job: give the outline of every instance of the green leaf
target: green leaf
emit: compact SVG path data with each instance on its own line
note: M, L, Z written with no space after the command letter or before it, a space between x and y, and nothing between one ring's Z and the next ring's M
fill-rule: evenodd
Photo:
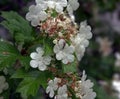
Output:
M30 68L30 60L31 60L30 56L20 56L19 59L22 66L23 67L27 70Z
M9 12L2 12L2 15L1 15L5 20L1 23L4 27L8 29L14 39L18 42L28 42L34 40L34 36L33 38L32 33L33 32L31 26L28 24L30 23L15 12L11 11Z
M18 50L11 44L7 42L3 41L0 41L0 69L2 69L6 67L8 67L14 64L18 58L19 54L20 55Z
M68 73L72 72L73 73L77 71L77 62L71 62L73 63L66 64L62 64L62 66L64 73Z
M28 78L30 77L26 78L22 81L18 87L17 92L20 92L22 96L26 96L26 97L30 95L35 96L35 94L36 94L38 90L40 85L40 81L37 79L32 77Z
M56 10L53 10L51 14L52 17L57 17L58 13L57 14Z
M10 77L13 78L19 78L23 79L19 85L17 89L17 92L20 92L22 95L23 96L27 97L31 95L34 96L36 95L40 85L42 85L44 89L45 88L47 87L47 80L50 78L52 78L52 74L50 72L46 71L43 72L39 71L36 70L36 71L27 72L21 69L17 71Z
M44 46L45 55L52 55L53 53L53 42L52 44L53 41L49 38L45 38L43 42L43 46L44 44L43 48Z

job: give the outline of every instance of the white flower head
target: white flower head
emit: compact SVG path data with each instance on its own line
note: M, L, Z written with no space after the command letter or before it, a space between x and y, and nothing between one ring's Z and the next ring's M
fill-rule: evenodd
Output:
M48 87L46 89L46 93L49 93L49 95L51 98L54 97L55 92L53 91L56 91L58 88L58 84L59 82L60 84L61 80L60 78L56 78L55 76L54 80L50 80L48 83Z
M60 86L57 92L57 96L56 94L55 99L68 99L67 88L66 84L65 86L64 84L61 88Z
M0 95L4 90L8 89L9 86L7 82L6 81L5 77L4 76L0 76Z
M31 21L31 25L34 26L38 26L40 23L40 21L44 21L47 17L47 13L45 11L47 8L45 4L38 4L36 5L32 5L29 7L29 11L26 15L26 19L29 21Z
M78 0L69 0L68 3L67 8L67 12L68 10L69 15L73 15L73 11L77 10L79 7L80 6Z
M87 25L86 21L82 22L81 22L79 31L75 36L71 37L71 39L72 43L75 48L75 52L78 60L80 61L84 54L85 50L85 49L89 44L89 43L88 39L92 38L91 27Z
M93 83L89 80L90 79L86 80L87 74L86 76L85 71L83 71L83 75L81 79L81 81L77 81L76 85L77 84L76 88L75 86L76 97L78 97L82 99L94 99L96 97L96 93L94 92L93 91L92 86L93 88Z
M70 46L66 43L64 39L60 39L56 45L54 47L54 53L56 53L56 59L58 60L62 60L63 63L66 64L70 62L73 62L74 60L74 54L73 56L74 51L74 47L72 45Z
M80 36L86 39L91 39L92 37L91 27L89 25L88 26L86 21L85 21L84 21L80 23L80 29L79 30Z
M115 60L115 65L116 67L120 67L120 53L116 52L118 53L115 53L116 61Z
M38 52L32 52L30 55L30 56L32 59L30 62L30 66L34 68L37 68L37 66L39 70L43 71L47 69L47 65L49 65L51 60L51 57L49 56L43 56L44 52L42 48L40 47L39 47L35 50Z
M47 4L47 7L54 9L59 13L63 12L63 8L67 6L67 0L36 0L36 3L39 4Z

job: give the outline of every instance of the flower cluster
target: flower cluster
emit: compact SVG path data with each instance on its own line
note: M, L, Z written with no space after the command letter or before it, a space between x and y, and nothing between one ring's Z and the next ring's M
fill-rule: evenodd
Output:
M70 46L64 41L66 40L60 39L56 45L54 47L54 51L56 54L56 59L58 60L62 60L63 63L66 64L70 62L73 62L74 60L74 54L73 56L74 51L74 47L72 45Z
M30 62L30 66L34 68L37 68L41 71L47 71L52 72L55 78L53 80L49 79L47 88L46 89L46 93L50 95L48 96L55 99L72 99L72 95L73 93L68 89L70 89L75 93L75 97L79 99L94 99L96 95L96 93L92 90L93 84L90 80L86 80L86 76L84 71L81 79L78 77L73 73L67 73L63 72L63 66L66 66L73 63L79 62L83 56L85 51L85 48L89 45L89 41L92 37L91 27L89 25L88 26L86 21L81 22L79 26L75 21L75 18L73 14L73 12L79 8L79 5L78 0L35 0L36 4L31 6L30 5L29 11L26 16L26 20L31 21L31 25L34 27L38 26L37 27L40 31L40 36L44 38L50 39L52 42L50 43L52 43L48 49L52 49L52 54L47 55L45 54L46 50L44 47L45 41L42 42L41 47L36 47L36 52L32 52L29 56L33 59ZM50 42L45 42L48 43ZM78 67L73 67L76 68Z
M46 20L49 16L50 15L46 12L49 12L49 10L54 10L58 13L63 13L64 7L67 7L67 10L70 15L74 14L73 13L73 11L77 10L77 9L79 6L79 4L77 0L73 1L74 0L69 0L69 2L66 1L68 0L36 0L36 5L33 5L29 7L29 13L27 13L26 18L28 21L31 21L32 26L36 26L40 24L39 22L42 21Z
M46 88L46 93L49 93L49 95L51 98L53 98L55 94L55 92L54 91L57 91L57 95L55 96L55 99L67 99L67 96L69 96L67 95L67 86L66 85L59 86L60 83L61 83L61 79L60 78L56 78L55 76L54 80L51 80L48 82L48 87ZM58 91L57 90L58 90Z
M67 9L73 9L73 12L75 9L76 11L79 6L79 4L77 0L74 1L70 0L68 2L65 0L53 1L55 0L44 0L46 1L40 0L36 0L36 5L32 5L29 9L31 11L27 13L26 17L31 23L32 24L35 22L39 23L33 26L40 26L40 30L43 35L47 35L54 40L53 41L53 42L55 45L53 49L55 54L56 54L56 59L62 61L62 63L67 64L72 62L76 59L74 58L77 57L77 60L80 61L84 54L85 50L85 48L89 45L89 41L88 40L92 38L91 28L87 23L86 21L81 22L80 24L80 28L78 28L78 25L74 22L70 16L67 16L65 12L63 12L63 7L67 7ZM34 52L31 54L31 58L35 60L30 62L31 66L35 68L37 67L42 71L46 69L46 65L49 65L50 63L50 58L46 59L49 61L45 63L39 62L41 60L45 60L44 58L42 59L39 58L39 61L35 61L37 57L39 55L41 57L42 55L42 53L40 53L41 55L35 53ZM41 17L45 15L42 15L41 9L46 13L48 17L46 17L42 18L45 21L41 21L41 18ZM54 11L55 16L51 15L53 14ZM43 69L40 68L42 65L43 67ZM37 19L34 18L37 17ZM58 10L59 8L59 12ZM56 10L56 14L55 12ZM38 65L39 63L39 66Z
M96 97L96 93L94 92L93 91L92 86L93 88L93 83L88 79L87 81L86 78L88 76L85 75L85 71L83 71L83 75L80 81L77 81L76 84L75 88L76 96L81 99L94 99Z
M84 70L83 73L81 80L77 80L76 78L76 80L72 82L67 81L66 82L64 78L56 78L55 76L54 80L50 80L48 83L48 87L46 89L46 93L49 93L49 95L52 99L54 96L54 99L72 99L70 92L71 91L67 89L71 87L73 90L74 90L76 94L75 94L78 99L94 99L96 97L96 93L94 92L93 91L92 86L93 88L93 83L88 79L87 81L86 78L87 77ZM57 91L57 95L56 93Z

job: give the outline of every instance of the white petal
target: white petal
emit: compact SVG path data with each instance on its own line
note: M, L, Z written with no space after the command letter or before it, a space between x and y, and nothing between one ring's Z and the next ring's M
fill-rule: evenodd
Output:
M45 71L47 67L46 65L41 62L39 62L39 64L38 69L42 71Z
M78 0L69 0L69 4L70 4L73 10L77 10L79 6Z
M64 59L61 61L65 64L68 64L69 60L68 62L68 59L64 58L66 59Z
M56 54L56 58L57 60L61 60L64 56L63 57L63 52L61 50L60 52Z
M33 14L32 16L30 12L29 11L26 15L26 19L29 21L31 21L33 18Z
M32 60L30 62L30 66L34 68L37 68L38 66L38 61Z
M56 7L55 8L58 13L59 13L63 12L63 8L60 4L56 4Z
M84 40L82 43L83 46L86 47L89 45L89 41L88 40Z
M120 53L115 53L115 57L119 60L120 60Z
M67 6L67 10L69 14L69 15L73 15L73 10L71 6L69 5Z
M51 0L49 1L47 1L48 6L47 4L47 6L50 8L55 8L55 2Z
M40 11L38 12L43 11L47 9L47 4L43 3L44 4L38 4L36 5L36 9L38 10Z
M60 78L56 78L55 76L54 83L55 84L62 82L61 81L61 79Z
M71 55L71 54L67 56L67 58L69 62L73 62L74 60L74 55Z
M38 19L34 18L36 19L34 19L31 21L31 25L35 27L39 25L39 23L40 23Z
M39 55L40 53L41 57L44 53L43 48L39 47L35 50L38 52Z
M48 82L49 86L53 86L53 80L51 80Z
M60 49L58 45L55 45L53 51L55 52L53 53L57 53L61 50Z
M43 0L36 0L34 1L38 4L40 4L44 3Z
M45 56L43 59L43 61L45 65L49 65L51 60L51 57L49 56Z
M47 13L44 11L40 11L39 16L38 14L38 18L42 21L46 20L47 16Z
M33 51L30 55L31 58L34 59L38 59L38 53L34 52Z
M83 46L79 46L77 47L75 52L78 60L80 61L83 56L85 51L85 47Z
M66 7L67 5L67 0L57 0L57 1L62 7Z
M51 90L51 87L49 85L46 89L46 93L48 94Z
M62 48L64 47L66 43L64 39L60 39L58 43L60 49L64 49Z
M35 5L31 5L29 8L29 10L30 12L34 12L35 8Z
M54 92L55 91L51 90L49 95L51 99L52 97L53 99L54 93Z
M65 46L64 49L65 53L72 53L70 54L74 53L75 49L75 47L71 45L72 46Z

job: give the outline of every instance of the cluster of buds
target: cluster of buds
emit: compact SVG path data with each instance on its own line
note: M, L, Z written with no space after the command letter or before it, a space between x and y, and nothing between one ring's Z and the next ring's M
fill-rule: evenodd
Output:
M34 27L38 27L40 31L40 35L44 37L45 36L53 40L53 51L55 55L46 55L44 54L44 50L41 46L36 48L36 52L32 52L30 56L32 59L30 62L30 66L34 68L38 68L41 72L47 70L52 71L55 75L55 77L53 80L49 80L48 82L48 86L46 89L46 93L48 93L51 98L58 99L72 99L72 94L76 94L74 95L79 99L94 99L96 95L93 91L92 89L93 85L94 84L89 81L91 80L86 80L86 76L84 71L81 79L73 74L64 74L61 76L57 74L55 74L57 70L57 69L54 63L52 63L53 60L62 61L62 63L66 65L76 61L80 61L84 54L85 50L85 48L89 45L89 41L88 40L92 38L91 28L87 23L86 21L80 22L80 26L75 22L75 18L72 12L76 10L80 7L79 6L78 0L35 0L36 4L31 6L30 5L29 11L26 16L27 21L31 21L31 25Z

